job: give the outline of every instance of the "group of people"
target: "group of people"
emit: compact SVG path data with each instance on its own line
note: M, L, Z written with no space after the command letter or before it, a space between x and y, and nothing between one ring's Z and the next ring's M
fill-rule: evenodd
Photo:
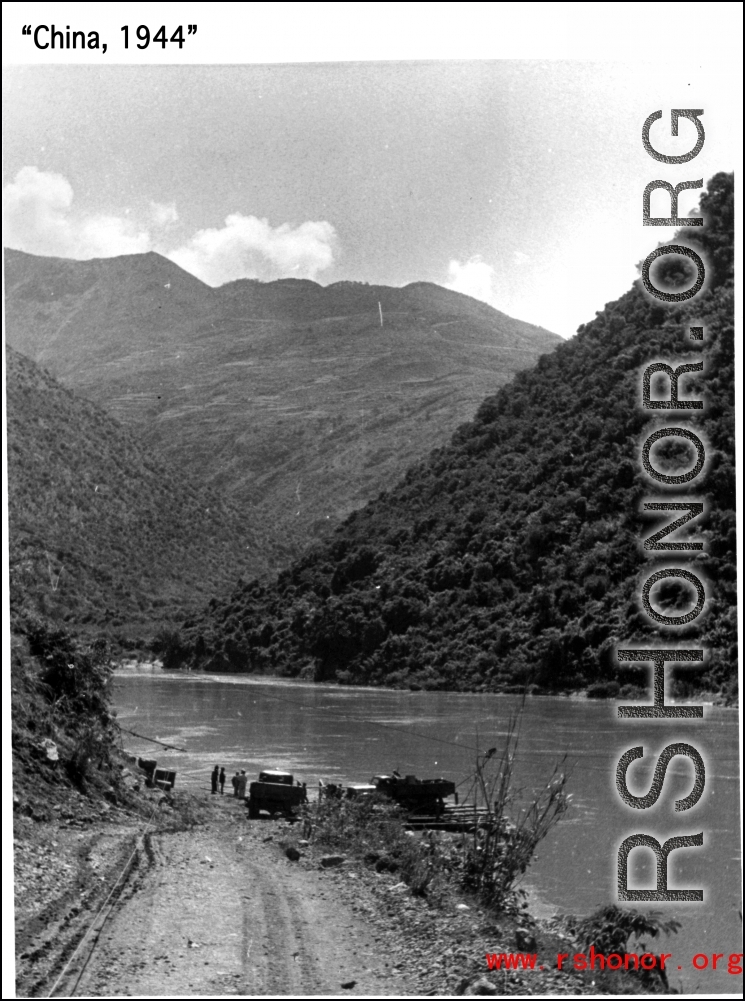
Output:
M233 788L233 794L235 798L245 799L248 780L245 770L236 771L231 781ZM225 768L216 765L211 774L211 791L213 795L218 793L218 789L221 796L224 795L224 788L226 781L226 775Z

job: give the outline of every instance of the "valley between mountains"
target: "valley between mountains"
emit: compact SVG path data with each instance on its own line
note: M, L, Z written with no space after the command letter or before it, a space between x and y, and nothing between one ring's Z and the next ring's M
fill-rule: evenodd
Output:
M311 281L289 279L266 283L244 279L213 289L155 253L89 261L43 258L6 250L6 314L8 344L45 369L66 388L99 405L133 433L152 456L166 463L188 482L211 487L225 501L240 506L248 539L236 535L235 544L251 552L235 566L239 576L247 562L250 575L281 569L313 540L324 536L348 514L394 483L409 467L471 417L479 402L560 342L559 336L508 316L467 296L423 282L396 289L344 281L325 288Z
M685 360L700 358L703 367L687 375L685 393L706 401L698 425L707 442L707 472L695 499L705 501L702 516L679 530L677 538L696 537L690 564L708 583L706 608L679 637L712 651L699 671L678 680L680 696L703 690L736 699L736 624L732 175L716 174L700 202L705 225L686 234L707 258L707 285L694 303L651 301L637 282L566 342L465 296L424 282L393 289L343 281L328 287L294 279L265 283L245 279L212 289L156 254L76 262L6 252L10 573L16 621L40 615L65 628L105 629L104 643L147 646L171 667L255 672L309 679L430 689L572 691L595 687L597 695L635 694L639 671L620 667L613 654L618 642L662 643L667 635L640 607L640 579L650 562L641 540L655 529L641 505L652 489L637 458L649 416L638 403L641 372L659 358L676 358L686 324L705 325L705 338L685 343ZM687 611L691 594L674 577L658 586L654 599L667 617ZM655 453L668 470L689 468L686 446L670 439ZM675 288L689 280L674 264L656 278ZM667 392L658 375L652 393Z
M708 283L693 305L652 303L637 283L565 342L464 296L420 282L398 290L346 283L324 289L309 282L238 282L212 290L156 254L80 262L6 252L8 482L12 729L19 990L46 997L111 886L121 887L120 905L91 964L72 970L91 996L177 990L240 994L302 989L405 994L446 989L482 993L595 993L597 987L546 966L539 979L481 983L484 949L520 949L526 928L475 920L470 903L435 912L397 880L350 862L339 876L321 874L307 840L296 853L225 810L198 823L192 813L210 797L153 797L166 816L163 832L137 840L150 794L133 801L111 702L112 662L123 655L161 658L166 668L255 673L317 681L419 690L647 697L643 676L614 656L618 643L661 646L669 635L642 613L638 583L651 564L641 540L661 527L642 513L649 490L637 458L650 418L637 404L643 369L660 358L676 358L686 325L704 325L705 339L684 346L703 366L686 380L685 393L707 401L696 427L708 445L702 517L678 529L676 539L702 542L688 563L707 584L705 612L676 633L676 641L708 651L698 670L673 676L669 694L687 700L706 691L721 706L737 702L733 177L718 173L700 202L706 224L687 237L706 255ZM660 586L654 600L668 616L685 614L691 595L673 579ZM691 464L685 443L661 446L656 459L671 475ZM555 954L564 944L550 927L532 950ZM225 896L203 910L193 903L216 889ZM138 863L125 882L114 883L130 854ZM672 289L689 279L673 269L663 276ZM271 960L293 942L280 970ZM640 979L622 991L650 993Z

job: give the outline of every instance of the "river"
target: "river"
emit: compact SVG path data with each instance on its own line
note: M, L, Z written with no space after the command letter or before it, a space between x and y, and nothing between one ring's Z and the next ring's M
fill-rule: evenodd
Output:
M556 763L567 754L571 809L541 845L525 879L535 910L585 913L616 900L616 851L623 838L641 831L664 841L674 835L704 833L704 847L674 851L670 856L669 887L704 888L704 902L653 905L684 925L663 947L674 954L670 983L689 992L737 992L742 978L711 970L711 954L741 952L740 883L740 792L737 712L706 705L703 720L618 720L613 702L535 696L527 700L521 715L515 781L525 794L546 784ZM142 667L116 673L114 700L121 726L186 749L170 752L125 733L124 747L178 771L177 786L197 791L208 789L213 765L225 766L229 781L235 770L245 769L250 778L265 766L290 770L313 791L319 780L362 781L392 770L428 778L441 776L457 782L462 799L471 786L475 755L504 742L510 715L519 709L520 699L510 696L361 689L231 675L172 674ZM706 787L701 800L687 813L674 814L674 801L692 790L693 764L680 756L673 758L660 801L644 813L625 807L615 789L615 767L623 751L642 744L646 756L629 769L630 790L639 796L648 790L655 758L668 743L692 742L706 762ZM651 851L637 849L630 855L630 888L653 884ZM706 972L693 970L692 958L701 954L710 956Z

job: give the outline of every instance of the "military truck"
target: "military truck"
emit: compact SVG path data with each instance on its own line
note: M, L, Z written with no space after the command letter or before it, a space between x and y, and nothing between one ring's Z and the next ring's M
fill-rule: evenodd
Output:
M376 775L371 780L377 791L391 798L405 809L418 814L441 814L445 809L444 798L455 794L455 783L441 778L421 780L412 775L402 776L395 772L390 775Z
M377 790L376 786L371 783L367 784L359 783L354 783L347 786L344 794L346 799L353 800L367 798L374 794Z
M260 772L258 780L251 783L247 800L248 816L253 819L258 818L262 810L272 815L281 814L290 817L307 799L307 792L305 784L295 783L292 773L276 770L264 770Z

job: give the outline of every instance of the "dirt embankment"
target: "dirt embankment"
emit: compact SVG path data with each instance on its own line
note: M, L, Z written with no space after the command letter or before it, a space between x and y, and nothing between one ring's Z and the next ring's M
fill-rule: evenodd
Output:
M287 842L297 843L297 830L280 821L247 820L244 807L230 797L207 797L197 807L203 823L185 830L182 817L162 805L144 836L145 820L112 807L104 818L85 819L86 801L49 824L16 819L17 991L22 997L231 996L334 996L355 995L402 996L473 993L475 981L482 981L479 993L573 995L598 993L588 976L558 972L548 960L542 970L486 972L485 952L515 950L514 929L455 897L435 905L414 895L395 873L380 872L352 858L326 869L320 861L327 853L319 846L300 842L299 857L292 861L285 852ZM115 905L104 926L95 917L128 859L133 856L129 870L110 900ZM545 939L536 945L542 960L555 952L556 943ZM91 927L92 931L74 957L73 952ZM160 796L146 792L156 807Z

